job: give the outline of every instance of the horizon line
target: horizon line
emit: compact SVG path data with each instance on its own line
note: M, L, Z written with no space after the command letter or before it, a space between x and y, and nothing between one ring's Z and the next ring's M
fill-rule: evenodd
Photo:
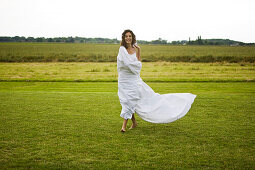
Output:
M17 35L13 36L6 36L6 35L4 36L0 35L0 37L23 37L27 38L31 37L36 38L66 38L71 37L73 38L77 37L82 38L98 38L111 39L115 39L119 41L121 41L121 39L116 38L100 37L91 37L75 36L56 36L52 37L38 36L21 36ZM142 40L137 39L137 41L149 41L147 42L152 41L159 40L159 39L164 40L168 42L177 41L189 41L189 39L184 39L174 40L170 41L160 37L157 39L151 40L144 40L140 39ZM248 42L240 41L232 39L226 38L205 38L207 39L200 38L203 40L218 39L225 40L229 40L245 43L255 43L255 41L253 42ZM190 39L191 41L198 40L196 39ZM201 34L200 37L202 37ZM197 37L199 37L198 35Z

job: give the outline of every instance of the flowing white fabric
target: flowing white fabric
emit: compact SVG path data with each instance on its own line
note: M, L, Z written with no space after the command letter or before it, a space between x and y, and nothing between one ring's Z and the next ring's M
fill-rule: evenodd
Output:
M146 121L153 123L167 123L172 122L184 116L189 110L196 97L196 95L189 93L176 93L162 94L156 93L142 80L140 76L140 72L142 67L142 63L137 60L136 53L132 54L129 54L124 46L120 46L117 58L118 82L118 94L120 102L122 108L120 116L125 119L132 119L132 114L137 113L139 117Z

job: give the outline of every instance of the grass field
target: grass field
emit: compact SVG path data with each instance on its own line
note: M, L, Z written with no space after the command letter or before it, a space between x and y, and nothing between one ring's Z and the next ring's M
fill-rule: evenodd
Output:
M118 54L119 44L96 44L62 43L0 43L0 62L50 62L54 61L63 62L63 61L70 62L115 62L117 54ZM222 61L231 62L246 62L255 63L255 46L185 46L156 45L141 45L142 53L142 61L152 62L157 61L186 62L224 62Z
M117 64L112 62L102 63L92 63L74 62L70 63L62 62L52 62L48 63L0 63L0 81L117 81L118 76L117 73ZM255 67L254 63L197 63L165 62L143 62L143 65L141 75L144 81L156 82L163 81L167 82L180 81L244 81L255 81Z
M123 134L120 130L123 121L120 115L121 107L117 94L117 77L116 62L24 62L20 63L14 62L1 62L0 68L0 169L255 169L255 81L255 63L242 62L238 63L220 62L214 63L166 62L144 62L141 74L142 79L157 92L161 94L170 93L192 93L198 95L191 109L187 115L181 119L169 124L154 124L146 122L137 117L138 127ZM67 48L65 55L74 47L73 51L79 51L79 47L72 44L60 44L51 46L47 44L33 44L29 47L32 51L26 53L28 46L24 43L22 48L17 47L18 51L24 48L24 52L18 52L16 56L37 56L38 49L43 50L42 55L42 60L46 54L50 56L52 50L55 55L59 49ZM11 50L8 46L9 52L6 58L11 58L16 49ZM236 58L239 54L244 58L244 53L241 54L235 51ZM60 45L58 50L52 48ZM132 125L129 120L128 126ZM110 45L109 49L114 47Z
M181 93L188 92L198 95L191 109L187 115L178 121L168 124L154 124L143 121L138 117L138 127L123 134L119 132L123 121L119 116L121 108L117 94L117 82L0 82L0 169L13 168L30 169L84 169L88 168L95 169L195 169L255 169L255 163L255 86L254 82L217 83L193 82L177 82L167 83L147 82L157 93Z

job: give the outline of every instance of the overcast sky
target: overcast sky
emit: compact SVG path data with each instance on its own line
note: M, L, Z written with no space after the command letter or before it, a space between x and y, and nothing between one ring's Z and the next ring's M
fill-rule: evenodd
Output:
M126 29L132 29L136 35L138 40L154 40L160 38L170 41L177 40L188 40L189 36L193 41L197 36L201 35L202 39L217 38L229 39L246 42L255 42L255 0L124 0L30 0L0 0L0 36L8 36L59 37L75 36L86 37L91 37L114 38L121 39L121 33Z

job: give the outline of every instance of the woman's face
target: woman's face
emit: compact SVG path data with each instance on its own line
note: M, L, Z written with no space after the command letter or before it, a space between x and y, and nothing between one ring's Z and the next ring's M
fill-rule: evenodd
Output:
M127 44L131 44L132 42L132 34L129 32L128 31L125 35L125 41Z

